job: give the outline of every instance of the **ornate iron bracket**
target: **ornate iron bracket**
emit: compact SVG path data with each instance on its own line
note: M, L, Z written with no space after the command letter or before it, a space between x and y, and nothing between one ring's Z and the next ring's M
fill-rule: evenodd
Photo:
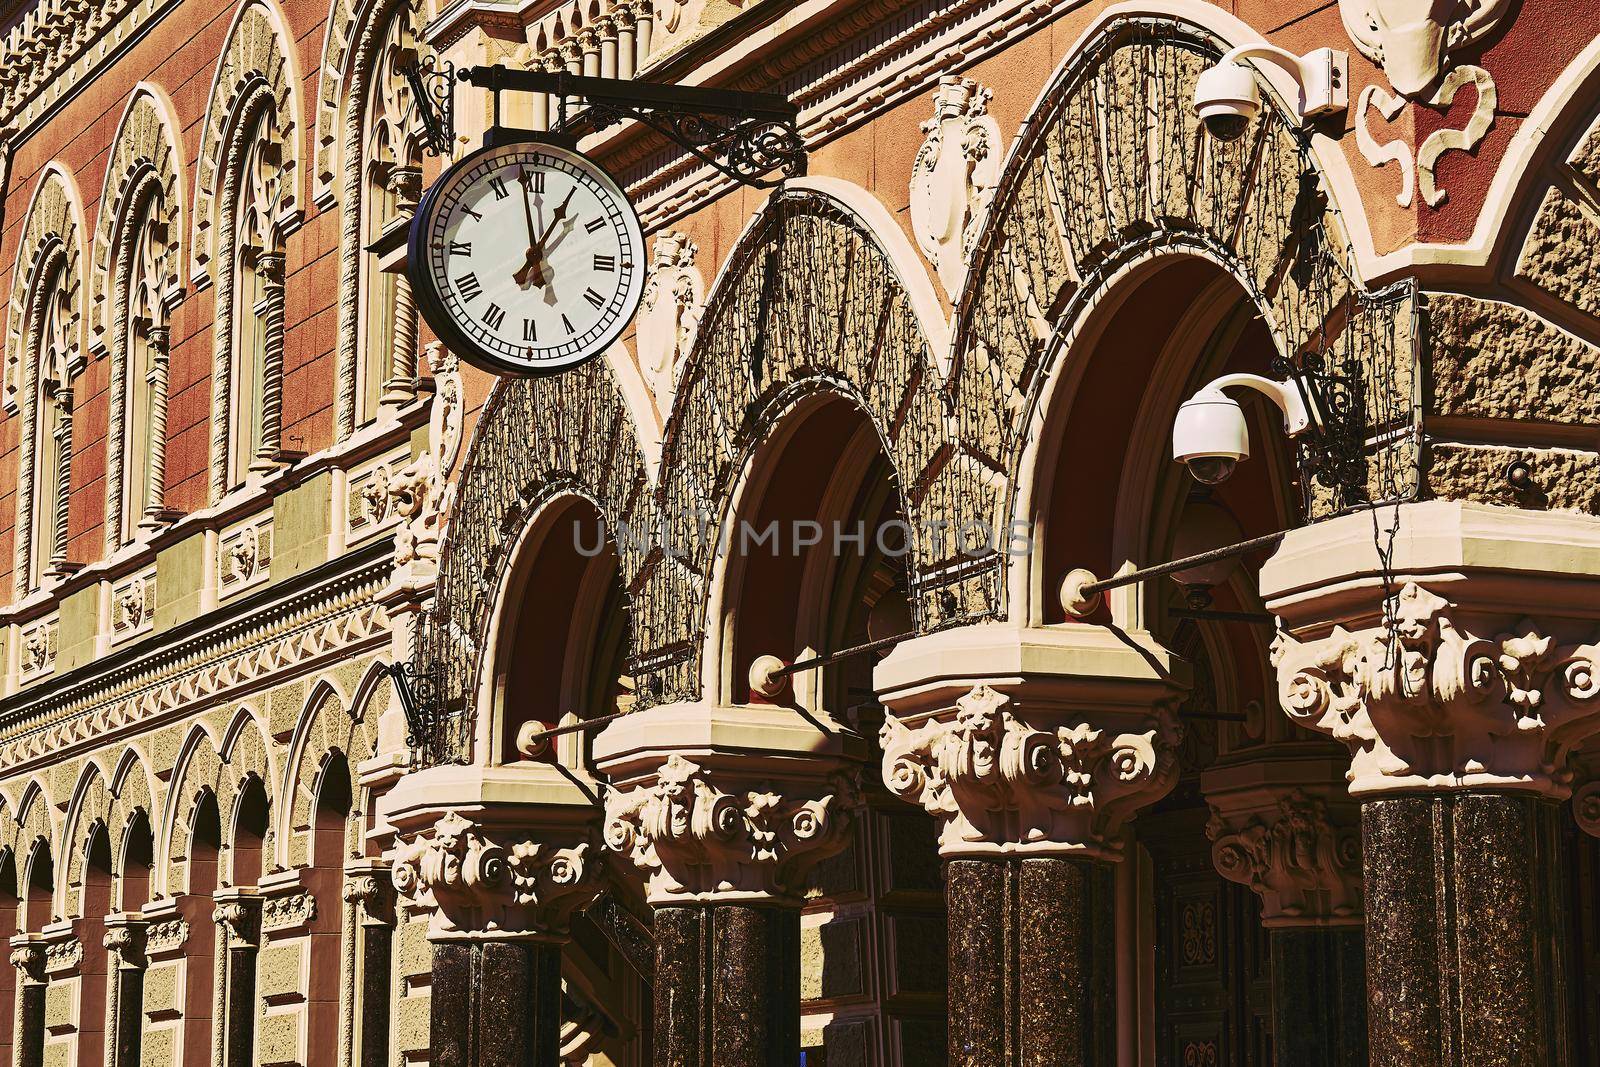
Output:
M480 66L463 69L459 80L494 92L495 126L485 138L527 135L525 131L506 131L498 128L499 94L504 91L545 93L560 101L564 116L566 100L583 99L589 105L561 122L555 135L574 139L580 132L601 130L630 118L660 133L708 165L741 184L767 189L782 182L764 176L775 171L789 178L806 172L806 149L796 124L798 108L780 94L676 86L643 81L581 76L560 72L517 70L499 66Z
M454 63L448 61L441 63L433 56L425 60L419 56L415 61L400 68L411 90L419 122L423 130L423 143L426 153L435 156L448 155L454 138L453 99L456 69Z

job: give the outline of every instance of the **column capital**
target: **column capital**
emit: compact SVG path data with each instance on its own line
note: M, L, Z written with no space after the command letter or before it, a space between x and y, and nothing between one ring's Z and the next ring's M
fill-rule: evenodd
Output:
M121 969L143 969L146 965L145 945L146 941L146 924L136 913L111 915L106 917L103 944L109 956Z
M817 862L845 848L860 803L859 766L865 747L855 734L820 730L814 720L793 709L765 705L727 706L677 702L634 713L607 727L594 741L596 764L610 775L615 786L606 792L604 837L607 848L629 860L644 879L651 904L795 902L802 891L804 874Z
M247 947L257 945L260 935L261 909L252 892L236 889L220 890L215 896L212 920L226 936L230 947Z
M593 795L552 764L512 767L445 766L409 774L379 800L379 819L396 829L396 843L391 854L391 884L408 908L431 911L429 938L435 941L564 940L572 913L587 905L599 889L598 828Z
M10 940L10 962L18 971L23 981L39 985L46 981L45 974L46 955L45 946L41 941L33 940L30 935L19 935Z
M941 821L940 852L945 858L1013 855L1119 859L1123 826L1136 811L1165 795L1177 781L1181 729L1174 710L1185 684L1184 665L1146 634L1115 635L1100 626L1074 625L1051 628L1023 628L989 625L960 628L905 642L878 667L874 680L888 712L881 733L884 781L891 792L921 806Z

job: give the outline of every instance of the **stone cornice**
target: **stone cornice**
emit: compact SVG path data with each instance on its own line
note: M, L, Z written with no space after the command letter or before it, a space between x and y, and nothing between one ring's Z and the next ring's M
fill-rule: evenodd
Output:
M106 735L125 728L147 728L169 717L194 714L198 707L236 688L272 675L312 666L326 657L385 642L388 636L385 613L374 597L389 574L390 540L380 539L292 579L230 602L203 617L120 649L81 668L54 678L0 704L0 767L13 771L37 761L58 760L70 746L101 742Z

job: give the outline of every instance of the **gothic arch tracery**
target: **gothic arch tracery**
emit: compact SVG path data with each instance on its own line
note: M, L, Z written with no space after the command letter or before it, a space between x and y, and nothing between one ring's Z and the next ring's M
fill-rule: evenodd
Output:
M175 131L169 103L152 88L138 88L124 113L113 148L100 201L91 271L91 323L96 351L111 353L107 471L106 550L116 551L142 522L152 529L163 517L170 310L180 297L182 210ZM130 460L147 455L148 464Z

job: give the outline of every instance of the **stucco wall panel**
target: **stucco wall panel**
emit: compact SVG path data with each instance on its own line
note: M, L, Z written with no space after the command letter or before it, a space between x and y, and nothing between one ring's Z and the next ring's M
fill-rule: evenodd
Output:
M1562 330L1527 309L1515 305L1465 296L1440 294L1429 298L1429 316L1432 329L1431 414L1507 419L1532 419L1568 423L1600 422L1600 395L1593 386L1600 365L1600 349Z
M1434 497L1516 507L1578 512L1600 516L1600 454L1560 449L1520 449L1508 447L1435 444L1428 449L1427 477L1429 494ZM1519 458L1531 466L1533 490L1521 493L1514 491L1504 475L1508 466Z
M1600 247L1600 224L1584 213L1580 206L1558 188L1552 187L1547 191L1519 257L1516 273L1552 295L1591 316L1600 317L1600 258L1593 253Z

